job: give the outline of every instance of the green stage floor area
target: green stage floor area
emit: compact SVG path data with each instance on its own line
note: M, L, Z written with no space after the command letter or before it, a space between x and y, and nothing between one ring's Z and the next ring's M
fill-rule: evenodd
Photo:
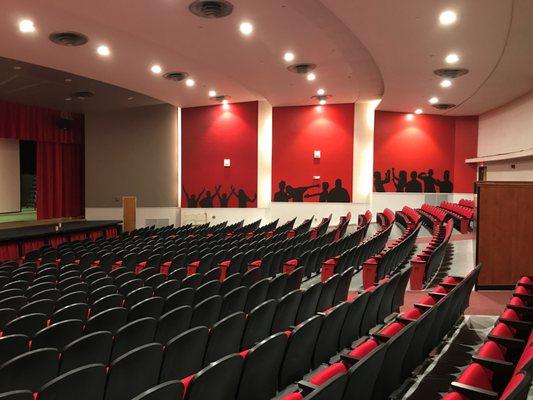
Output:
M36 210L34 209L22 209L22 212L0 214L0 223L12 222L29 221L34 221L37 219Z

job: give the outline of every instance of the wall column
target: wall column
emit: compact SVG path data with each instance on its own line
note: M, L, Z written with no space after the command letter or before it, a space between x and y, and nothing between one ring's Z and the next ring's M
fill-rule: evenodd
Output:
M257 201L257 208L267 208L271 205L272 173L272 106L266 101L259 101L258 110L258 158Z
M374 118L375 110L381 100L362 101L355 103L354 121L353 162L353 170L352 201L355 203L370 203L373 187L373 165L374 143Z

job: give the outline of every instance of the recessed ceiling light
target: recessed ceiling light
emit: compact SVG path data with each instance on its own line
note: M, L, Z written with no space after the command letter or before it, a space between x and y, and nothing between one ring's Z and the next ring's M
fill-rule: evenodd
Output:
M442 12L439 17L439 20L442 25L449 25L454 23L457 19L457 15L454 11L450 10L445 10L447 11Z
M194 79L190 78L188 78L185 82L187 87L192 87L196 84L195 83Z
M73 82L72 81L72 79L70 78L66 78L63 80L67 83Z
M241 33L245 35L249 35L253 32L254 28L252 24L248 22L244 22L240 24L240 29Z
M448 87L452 86L452 82L450 80L446 79L440 82L440 86L444 88L448 88Z
M222 106L224 110L229 110L230 106L230 105L226 103L227 104L223 104Z
M423 110L419 108L415 110L415 114L422 114L423 112Z
M429 99L429 103L431 104L435 104L439 102L439 99L437 97L433 97Z
M316 79L316 75L314 73L311 73L307 74L307 80L310 81L314 81Z
M100 45L97 49L97 53L102 56L108 56L110 55L110 51L109 47L104 45Z
M134 97L128 97L127 100L130 101L134 99Z
M151 66L151 72L155 74L160 74L162 71L162 67L160 65L156 64L155 64Z
M291 62L295 59L295 55L291 52L286 52L284 55L284 60L287 62Z
M36 31L36 29L33 21L28 19L24 19L19 22L19 28L20 32L25 33L32 33Z
M317 95L321 96L325 94L325 89L320 88L320 89L317 90Z
M325 105L327 103L325 99L321 99L319 102L320 105Z
M20 66L14 66L13 69L16 70L20 70L23 68Z
M228 105L229 103L230 102L226 99L222 100L222 102L223 105Z
M69 97L65 98L65 101L69 101L73 100Z
M458 62L459 61L459 57L457 54L453 53L449 54L448 54L445 59L446 63L450 64L454 64Z
M212 99L212 97L216 97L217 93L215 90L210 90L208 94L210 98L211 97Z
M406 119L409 121L412 121L414 119L414 115L410 113L406 115Z

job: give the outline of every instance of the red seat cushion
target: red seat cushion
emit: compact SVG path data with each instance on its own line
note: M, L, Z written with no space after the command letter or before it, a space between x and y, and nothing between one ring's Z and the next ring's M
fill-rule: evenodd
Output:
M527 276L524 276L520 278L519 281L521 283L529 284L533 284L533 279L531 279L531 278Z
M450 291L442 286L438 286L432 291L436 293L446 294Z
M519 306L525 306L525 304L522 299L521 299L517 297L512 297L510 301L509 302L510 305Z
M530 294L529 293L529 291L523 286L517 286L514 291L514 293L526 295Z
M456 392L449 392L451 393L447 393L442 399L443 400L469 400L468 398Z
M369 339L359 345L350 352L349 355L355 357L359 358L363 358L365 356L373 350L378 347L379 343L377 340L373 339Z
M495 342L489 340L479 349L477 354L479 357L500 360L505 360L504 352L500 346Z
M489 380L489 378L484 368L480 364L474 363L470 365L462 372L457 381L461 383L483 389L492 391L493 389Z
M500 400L504 400L508 398L508 397L525 378L525 374L521 372L514 375L511 379L507 385L500 398Z
M182 385L183 383L184 389L184 393L186 393L189 385L191 381L195 375L196 374L193 374L181 380Z
M283 397L282 400L302 400L303 398L302 394L297 392L295 392Z
M309 382L312 384L320 386L328 381L334 377L339 375L347 373L347 369L343 362L338 362L319 372L312 377Z
M516 365L515 372L521 371L529 362L533 360L533 346L528 346L523 352L519 360Z
M429 305L435 305L436 301L429 295L427 295L419 301L420 304Z
M402 314L402 317L409 319L412 319L417 320L423 314L421 310L417 308L414 307Z
M501 318L512 320L520 320L520 318L516 312L517 311L515 311L511 309L507 309L502 313Z
M379 331L380 334L386 336L391 337L393 336L402 330L405 326L405 325L399 322L393 322L385 327Z
M506 324L502 323L498 323L493 329L491 332L492 335L512 338L515 334L515 330L514 329L507 326Z
M462 279L455 277L449 276L445 278L444 278L442 282L445 283L452 284L456 284L460 282L461 282Z

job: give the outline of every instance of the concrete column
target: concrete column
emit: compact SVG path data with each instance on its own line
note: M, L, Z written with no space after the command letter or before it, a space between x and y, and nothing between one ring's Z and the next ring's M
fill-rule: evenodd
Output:
M272 106L266 101L259 101L258 120L258 161L257 200L258 208L269 208L271 203L272 173Z

